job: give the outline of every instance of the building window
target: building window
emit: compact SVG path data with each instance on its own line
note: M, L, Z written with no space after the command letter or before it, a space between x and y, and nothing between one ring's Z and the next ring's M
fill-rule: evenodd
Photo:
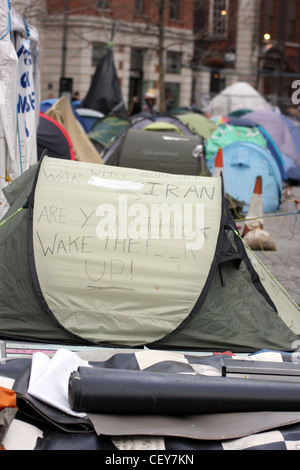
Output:
M145 9L145 1L143 0L135 0L134 3L134 12L138 14L143 14Z
M143 69L143 58L144 50L139 48L131 48L130 66L130 70L133 71L142 71Z
M269 34L271 39L274 39L275 37L275 4L273 0L267 0L265 5L266 9L265 22L265 29L264 33L265 33Z
M168 51L167 53L166 68L167 73L171 73L180 74L181 70L181 56L182 56L181 52L172 51Z
M170 0L170 19L173 20L178 21L180 18L180 0Z
M219 71L215 70L212 70L210 80L210 93L216 94L222 91L225 87L225 77L221 75Z
M226 36L227 32L227 28L228 10L227 6L228 0L211 0L211 31L212 35L217 36Z
M92 66L97 66L100 60L105 54L107 49L107 45L106 43L98 42L93 42L92 47Z
M104 10L102 9L107 9L108 7L108 2L109 4L108 0L98 0L97 3L97 8L101 9Z
M288 35L287 40L294 43L297 42L297 20L296 1L294 0L289 0L287 6L288 17L287 32Z
M179 105L180 88L180 84L178 83L170 83L166 82L165 85L165 92L166 106L166 110L169 111L173 108L177 108Z

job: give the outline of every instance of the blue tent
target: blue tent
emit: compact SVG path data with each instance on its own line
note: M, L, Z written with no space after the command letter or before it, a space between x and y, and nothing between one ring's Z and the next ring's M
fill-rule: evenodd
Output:
M239 142L235 142L223 148L224 180L225 191L232 197L238 200L246 202L243 208L244 213L248 211L250 202L254 189L256 177L261 175L263 183L263 204L265 213L277 211L280 207L282 196L282 178L277 164L269 150L254 143ZM213 171L215 159L215 155L208 163L209 169Z
M289 129L287 124L284 121L281 114L270 110L266 110L264 111L258 111L247 114L242 118L248 119L263 127L273 139L277 146L281 154L285 164L285 168L288 178L293 179L299 179L300 171L300 161L297 152L294 140Z
M90 132L94 125L101 119L105 117L104 114L98 111L92 109L76 107L76 112L80 119L86 132L86 133Z
M282 179L285 181L290 177L291 177L288 173L288 168L290 168L289 161L292 163L292 160L285 156L281 154L277 145L274 140L269 133L264 127L257 124L253 121L247 118L241 117L243 118L233 118L226 124L237 126L245 126L251 128L257 128L266 141L266 145L275 160L276 161L280 171Z

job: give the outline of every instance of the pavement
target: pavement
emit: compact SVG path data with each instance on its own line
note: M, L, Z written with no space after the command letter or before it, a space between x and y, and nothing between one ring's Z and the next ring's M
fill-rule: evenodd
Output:
M266 251L256 250L255 254L263 263L286 291L299 306L300 304L300 213L295 220L295 215L280 215L296 211L295 199L300 201L300 186L285 188L283 202L279 211L273 217L264 217L263 229L267 231L270 235L272 240L275 244L277 250L271 251ZM297 208L300 210L300 203Z

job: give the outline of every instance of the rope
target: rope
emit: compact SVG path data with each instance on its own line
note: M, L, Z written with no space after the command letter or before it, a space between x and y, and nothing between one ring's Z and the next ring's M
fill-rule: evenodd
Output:
M248 249L256 259L269 275L276 283L279 287L285 294L289 299L296 307L300 312L300 308L290 295L288 293L274 276L263 263L256 255L247 244L243 239L239 233L234 227L230 226L233 231Z
M26 39L27 37L27 40L30 35L30 30L26 19L25 18L23 19L26 33Z
M300 210L295 210L297 211L286 213L275 214L265 215L265 214L262 216L253 218L249 218L245 219L243 218L235 219L235 222L248 221L260 219L265 218L278 217L283 216L294 215L295 217L300 214Z
M20 165L21 175L23 172L22 154L21 152L21 143L20 132L19 121L18 104L17 106L16 114L17 120L17 136L19 152Z
M8 29L0 39L1 40L3 39L10 33L12 40L12 36L11 19L10 11L11 9L11 4L10 0L7 0L8 8Z
M290 212L277 214L265 215L263 217L271 217L283 216L294 215L295 219L293 227L291 236L288 240L290 241L294 236L295 229L297 221L298 215L300 211L296 210L295 212ZM282 220L276 242L274 243L276 247L276 246L281 235L282 230L283 228L284 220ZM270 250L265 250L261 242L261 238L258 235L258 239L260 246L261 251L265 253L269 252ZM262 217L259 217L255 218L241 219L235 220L235 222L242 221L254 220L261 219ZM298 207L299 201L295 199L291 201L296 204L296 207ZM289 201L286 201L287 206ZM275 248L271 251L273 251L277 249Z
M0 37L0 40L4 39L9 33L9 29L7 32L6 30L6 33Z

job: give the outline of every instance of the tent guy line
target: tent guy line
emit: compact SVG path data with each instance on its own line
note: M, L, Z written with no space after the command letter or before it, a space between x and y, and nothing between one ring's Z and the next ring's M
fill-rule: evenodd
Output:
M15 212L5 219L0 222L0 227L2 226L10 219L23 209L23 207L20 207L20 208L15 211Z
M284 216L294 215L296 216L300 214L300 210L295 210L297 211L285 213L273 214L264 215L263 217L266 218L270 218ZM255 220L261 219L261 217L256 217L252 218L243 218L235 219L235 223L236 222Z

